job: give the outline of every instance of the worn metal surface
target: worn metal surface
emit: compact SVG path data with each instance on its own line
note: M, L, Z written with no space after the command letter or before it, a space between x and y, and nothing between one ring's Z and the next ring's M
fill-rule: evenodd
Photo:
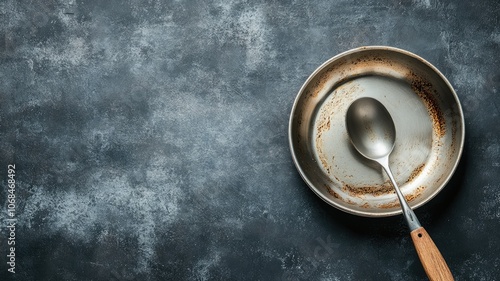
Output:
M389 216L401 213L398 199L390 182L379 166L365 159L354 149L349 141L345 125L345 116L348 106L356 99L362 97L373 97L383 103L393 117L397 133L396 144L390 158L390 165L396 180L410 205L415 209L427 202L443 189L457 167L464 144L464 122L462 110L457 95L448 81L437 69L423 59L406 51L390 47L373 46L354 49L341 54L329 60L317 69L307 80L298 93L290 117L289 138L292 154L296 165L303 178L312 190L327 203L344 211L363 216Z

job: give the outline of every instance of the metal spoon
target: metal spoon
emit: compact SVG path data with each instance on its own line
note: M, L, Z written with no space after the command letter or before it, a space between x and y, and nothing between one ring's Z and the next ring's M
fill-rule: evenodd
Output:
M426 231L420 224L415 214L406 201L393 176L389 166L389 156L394 148L396 137L396 132L394 123L387 109L377 100L369 97L366 97L355 100L349 107L346 115L346 128L352 144L358 152L366 158L374 161L378 163L383 167L395 189L398 198L405 218L410 229L411 236L421 262L427 275L430 280L453 280L453 277L444 259L436 246Z

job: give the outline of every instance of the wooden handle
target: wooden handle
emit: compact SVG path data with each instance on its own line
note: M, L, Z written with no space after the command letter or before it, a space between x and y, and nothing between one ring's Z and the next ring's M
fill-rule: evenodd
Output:
M422 265L430 281L440 280L444 280L446 281L454 279L443 257L433 241L427 232L423 227L419 228L411 232L411 236L415 247Z

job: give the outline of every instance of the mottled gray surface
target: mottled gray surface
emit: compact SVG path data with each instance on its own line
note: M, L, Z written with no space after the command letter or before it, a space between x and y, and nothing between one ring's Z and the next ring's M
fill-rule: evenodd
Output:
M424 57L444 73L456 89L463 105L466 122L466 145L459 170L445 190L429 204L417 210L417 215L438 244L457 280L494 280L500 276L500 183L500 132L498 125L500 98L500 3L496 1L387 0L383 1L315 1L313 5L299 1L140 1L57 0L37 1L1 0L0 5L0 138L1 220L7 220L7 164L15 164L17 185L16 274L7 273L7 228L1 227L0 280L426 280L402 218L372 219L354 217L333 209L316 197L301 180L293 164L287 142L288 117L295 95L310 73L329 57L361 45L388 45L403 48Z

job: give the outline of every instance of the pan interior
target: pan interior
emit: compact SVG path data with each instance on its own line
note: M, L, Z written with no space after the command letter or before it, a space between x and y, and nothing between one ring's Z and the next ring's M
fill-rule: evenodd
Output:
M391 184L379 165L361 156L350 143L345 126L345 114L350 103L361 97L371 97L380 101L387 109L393 118L396 129L396 143L390 158L390 165L397 182L412 207L418 207L432 198L444 186L455 169L463 143L463 121L460 106L453 91L445 79L432 66L418 58L389 49L366 49L334 58L318 69L306 82L299 93L295 103L290 122L290 142L295 162L303 178L315 193L328 203L344 211L365 216L386 216L400 213L399 203Z

